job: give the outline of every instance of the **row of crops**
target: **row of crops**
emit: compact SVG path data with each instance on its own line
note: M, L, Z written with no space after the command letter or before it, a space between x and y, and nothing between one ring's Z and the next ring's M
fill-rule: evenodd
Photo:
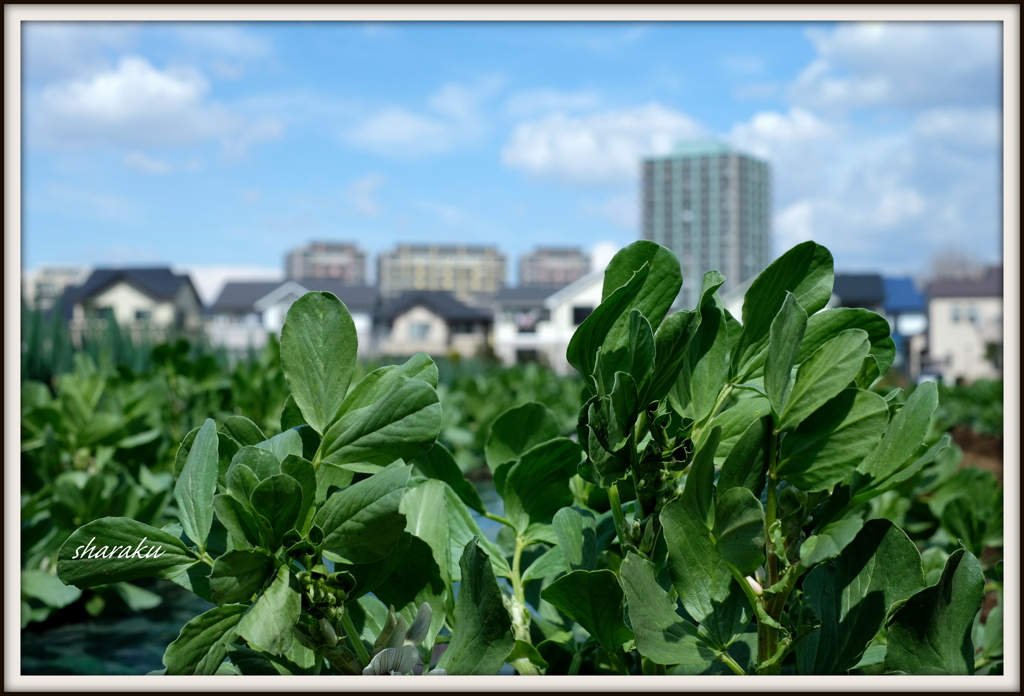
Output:
M414 359L357 364L352 355L295 355L297 318L290 318L293 334L237 361L186 338L152 345L130 341L113 326L74 347L61 326L29 313L23 319L21 424L22 631L161 607L161 587L115 569L105 583L94 566L68 564L68 538L143 529L179 554L178 565L153 571L218 606L190 622L162 657L168 673L406 673L439 665L450 673L494 673L505 663L521 674L880 673L898 671L937 673L962 661L970 674L1002 673L1002 487L993 472L963 466L963 452L948 437L951 427L1001 437L1002 383L900 390L877 373L886 349L882 339L864 339L864 368L853 366L856 385L806 408L805 422L822 427L823 413L879 401L883 411L864 415L892 431L925 413L917 439L883 484L838 479L814 463L832 455L826 435L809 459L771 441L771 463L755 444L796 412L789 388L767 375L791 326L803 326L795 345L839 346L814 328L793 298L779 303L777 320L749 362L730 363L744 339L705 278L706 305L657 327L641 274L663 261L657 253L640 263L626 255L619 265L637 264L606 297L610 318L597 342L611 358L577 358L587 379L559 377L536 365L508 368L477 361ZM906 562L906 543L920 561L921 580L884 608L859 646L823 644L830 619L878 614L878 608L826 606L811 588L860 580L855 565ZM682 530L706 526L717 566L708 568L712 603L685 590L705 581L686 575L699 565L672 558ZM308 367L334 359L348 366L336 407L320 415L320 400L304 393ZM666 380L653 366L668 328L688 335L693 347L676 361L685 378ZM352 543L346 507L388 508L374 524L373 549ZM399 401L414 410L379 429L372 451L350 434ZM928 639L961 656L922 664L910 635L916 630L939 631ZM965 599L943 620L934 589L962 593L983 592L980 610ZM195 507L207 492L182 488L204 472L223 501ZM483 478L500 494L500 507L486 505L469 482ZM704 371L711 356L736 377L720 388ZM290 612L295 593L294 641L268 629ZM209 665L184 656L216 631ZM274 505L280 525L259 526L259 506ZM320 297L316 312L335 312L343 334L347 313ZM839 334L853 355L864 332L855 328ZM484 536L473 519L499 521L500 534ZM453 591L459 579L479 601L472 607ZM465 644L461 626L475 626L484 643ZM678 620L661 626L660 605L677 607ZM808 360L793 349L781 374ZM827 432L851 436L852 416ZM798 442L809 426L795 422L789 442ZM447 510L435 527L421 521L435 510ZM584 596L613 598L609 606L578 601ZM966 620L966 636L940 634ZM908 598L921 604L915 616L901 608ZM206 562L206 581L197 585L193 573ZM770 529L769 545L749 532ZM428 585L411 587L409 569ZM787 477L776 491L775 466ZM900 579L878 591L889 598ZM970 604L970 617L953 616Z

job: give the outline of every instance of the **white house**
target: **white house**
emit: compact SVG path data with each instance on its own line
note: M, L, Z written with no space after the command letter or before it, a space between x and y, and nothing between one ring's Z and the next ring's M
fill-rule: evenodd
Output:
M202 303L188 275L177 275L168 268L127 268L123 269L95 269L82 285L65 287L61 300L62 315L69 323L73 336L91 324L113 318L121 326L138 332L144 328L160 330L174 328L190 331L198 329L201 323Z
M233 351L244 351L251 347L258 349L265 344L269 333L280 334L288 309L300 297L310 291L324 291L333 293L346 305L355 325L359 346L358 351L359 357L374 354L373 318L377 300L376 288L369 286L351 286L337 280L306 279L299 281L233 281L226 283L217 299L207 312L206 332L211 344L221 346Z
M989 268L984 278L973 280L943 280L932 282L928 288L928 363L947 382L972 382L979 379L998 379L1002 377L1003 348L1003 268L1000 266Z
M382 310L378 319L376 348L379 355L404 356L422 352L435 356L457 354L463 357L471 357L488 348L493 317L489 311L463 304L450 293L438 291L410 291L399 296Z
M566 350L575 330L600 303L604 274L603 269L589 273L569 285L559 288L539 286L532 287L506 288L500 291L495 299L494 351L506 366L531 361L539 361L551 367L556 373L566 375L572 369L566 358Z

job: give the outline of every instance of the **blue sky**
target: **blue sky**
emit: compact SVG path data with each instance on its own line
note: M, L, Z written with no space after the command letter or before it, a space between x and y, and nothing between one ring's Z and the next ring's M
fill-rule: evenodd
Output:
M711 136L772 162L774 255L807 238L830 247L839 270L923 275L933 254L954 249L985 263L999 260L1002 234L1002 49L999 23L339 23L47 23L23 24L23 209L22 266L29 270L45 264L168 265L190 270L208 300L223 279L281 272L284 253L313 239L355 240L374 256L400 242L491 243L507 252L512 282L517 257L538 245L578 245L602 255L639 237L638 174L640 157L667 153L677 140Z

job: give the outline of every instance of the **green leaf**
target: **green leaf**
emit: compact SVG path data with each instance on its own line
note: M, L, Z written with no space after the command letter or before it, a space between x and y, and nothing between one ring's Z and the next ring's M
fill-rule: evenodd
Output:
M849 518L831 522L806 539L800 547L800 559L804 567L808 568L825 560L838 555L853 540L864 525L864 521L860 518Z
M863 502L875 496L886 480L898 473L906 465L922 443L929 426L932 414L938 404L937 385L932 382L925 382L917 387L891 421L877 446L858 466L851 480L852 500L856 503Z
M210 603L214 603L209 583L209 576L212 570L210 566L200 562L188 567L174 575L168 575L167 579L186 589Z
M408 462L433 445L441 428L441 408L435 389L421 379L398 376L393 379L381 380L381 389L374 392L375 399L368 405L345 412L325 434L321 447L323 462L338 465L357 462L387 465L400 458Z
M715 524L713 532L716 541L715 545L719 555L725 562L733 566L743 575L751 575L764 561L764 511L761 503L748 488L735 487L725 491L715 502Z
M253 594L260 590L273 568L273 560L269 553L261 549L229 551L215 560L209 581L213 598L218 605L249 602Z
M163 600L162 596L144 589L128 582L120 582L109 585L123 601L128 608L132 611L143 611L154 608L162 604Z
M178 505L180 521L187 536L196 543L200 551L205 551L207 538L213 521L213 500L216 490L219 471L218 439L215 422L211 419L207 419L195 438L174 489L174 497Z
M896 671L914 674L972 674L974 666L974 648L971 638L971 626L984 598L984 578L978 561L970 552L960 549L950 556L938 583L915 594L895 613L889 623L888 646L885 663L887 671Z
M681 407L680 414L700 423L709 417L728 375L729 334L724 312L719 300L710 301L700 308L700 322L690 342L686 363L680 373L671 395Z
M826 306L831 296L834 277L832 256L826 248L811 242L805 242L792 248L775 261L756 278L745 294L742 315L742 330L731 353L731 381L735 383L744 382L763 366L772 322L784 303L787 292L791 292L809 316Z
M563 557L562 549L558 546L553 546L531 563L529 567L522 573L522 582L526 583L531 580L540 579L565 572L567 565Z
M627 318L630 309L637 305L635 301L650 273L650 266L644 265L623 285L610 294L603 296L601 303L577 328L570 340L566 352L566 359L584 378L589 388L594 389L588 379L595 373L598 351L608 340L611 331L619 320Z
M432 609L431 623L424 641L420 646L427 650L432 650L435 638L444 623L450 600L450 590L441 576L439 568L433 558L431 549L422 539L406 534L402 538L409 541L400 565L381 583L373 589L374 594L386 605L394 606L397 613L405 618L407 625L411 625L422 603L426 602ZM379 632L369 639L372 644Z
M437 366L426 353L417 353L401 364L385 366L372 371L357 384L347 396L341 408L341 412L345 413L373 405L386 395L393 391L402 377L419 380L436 390L438 377Z
M830 309L816 313L808 319L806 331L796 361L797 365L803 362L826 342L844 330L856 328L867 331L871 346L869 354L876 359L880 372L883 376L893 362L896 351L895 344L890 335L890 324L884 317L867 309L842 307Z
M888 409L883 398L872 392L855 389L845 389L804 420L795 430L787 435L782 442L780 459L776 469L778 477L788 481L805 491L818 491L827 489L847 479L858 465L876 447L888 421Z
M285 534L296 526L302 503L302 489L296 480L285 474L277 474L264 480L253 490L251 504L256 520L262 531L268 549L275 550L279 547Z
M759 498L765 486L768 463L766 454L768 433L770 425L769 416L764 416L754 420L736 441L725 458L717 483L717 490L723 492L735 487L748 488L755 496Z
M512 624L487 555L473 538L466 546L460 561L462 579L455 605L452 641L437 666L446 670L449 675L495 675L516 645L511 630Z
M602 304L617 290L630 283L632 278L645 266L649 269L643 278L642 284L630 309L638 309L650 323L652 330L657 330L666 313L678 295L683 281L678 258L668 249L651 241L639 240L618 251L605 269L602 291ZM610 332L604 343L611 348L623 343L628 327L628 312L623 312L622 318Z
M254 447L244 447L236 454L226 476L226 487L229 493L233 494L240 502L249 503L252 493L262 480L274 475L280 474L280 463L276 457L268 451ZM255 473L258 468L259 474Z
M654 370L648 395L649 401L659 401L665 398L683 368L689 352L689 344L700 320L699 312L680 310L666 317L655 334L655 351Z
M714 455L720 439L720 430L713 428L706 441L697 451L693 459L681 499L682 503L692 510L702 525L710 530L713 520L713 501Z
M226 433L218 432L218 475L220 480L227 470L232 459L239 449L238 444ZM201 428L195 428L185 435L175 455L175 459L173 471L173 477L176 481L180 476L196 436Z
M427 480L415 488L408 490L402 500L400 509L406 520L406 531L425 541L430 546L434 558L441 571L441 576L449 586L460 579L459 559L466 544L475 537L481 537L480 543L489 554L495 565L494 572L499 575L510 576L511 572L504 558L493 544L486 539L464 504L445 484L436 480Z
M237 625L248 607L242 604L232 604L214 608L194 618L182 627L178 637L168 645L162 659L167 675L214 675L227 655L228 644L235 640Z
M293 638L292 629L298 621L301 611L301 596L298 582L285 565L278 569L275 579L261 595L251 609L241 620L237 628L238 635L246 639L250 645L273 655L282 655L292 646Z
M447 484L467 506L482 514L486 512L483 502L473 485L465 478L450 452L441 443L437 442L428 450L419 455L412 464L428 477L442 481Z
M532 664L545 671L549 666L548 662L543 658L538 650L531 644L521 640L517 640L513 651L507 656L506 661L512 663L520 659L526 659Z
M289 393L286 398L282 412L280 424L282 432L299 426L307 424L304 416L295 401L294 397Z
M776 430L778 432L795 429L802 421L849 386L856 376L870 347L866 331L850 328L826 343L799 367L785 408L781 414Z
M697 627L680 617L676 612L676 605L656 581L654 564L630 551L620 567L619 576L628 607L628 613L635 639L636 648L640 654L658 664L672 665L677 664L694 666L709 665L716 657L716 651L700 637Z
M76 530L61 546L58 552L57 575L63 583L84 589L103 584L149 577L161 577L168 578L181 572L197 562L196 556L186 548L178 538L169 533L125 517L107 517L89 523Z
M357 337L355 326L345 305L333 294L326 292L309 292L294 302L288 312L281 333L281 363L292 396L307 423L323 436L337 419L341 405L345 399L356 361Z
M255 445L264 441L267 439L257 425L246 417L238 415L232 415L225 419L222 427L222 431L229 435L240 447Z
M301 503L296 530L303 534L308 530L308 526L311 522L317 488L316 473L311 463L305 459L294 455L289 455L282 462L281 467L282 473L291 477L300 485L301 493Z
M768 350L765 362L764 375L764 385L767 396L775 414L783 413L791 388L791 374L808 322L807 312L798 304L794 295L787 290L784 303L770 326Z
M605 380L604 387L605 391L612 391L614 378L620 372L627 374L634 381L639 396L644 396L654 363L655 355L654 335L649 322L638 309L633 309L629 312L623 344L616 347L603 346L599 360L599 374Z
M716 427L721 429L719 443L714 453L714 466L721 466L740 438L754 421L770 413L770 406L766 398L757 396L739 400L735 405L723 411L716 416L693 438L695 448L700 451L710 434Z
M292 455L301 457L303 454L303 444L301 435L295 430L287 430L269 439L257 444L256 447L272 452L279 461L283 461L287 456Z
M532 401L506 410L497 417L491 425L484 449L485 459L492 473L496 472L500 465L516 461L527 451L539 444L558 437L560 433L558 419L548 407L538 402Z
M214 497L213 507L219 520L227 530L237 548L241 549L259 546L261 542L259 527L250 506L238 500L233 493L219 494Z
M76 587L67 585L55 575L39 570L21 570L21 596L37 599L52 608L62 608L76 601L82 595L81 590Z
M555 514L552 523L564 561L565 571L584 570L595 570L597 557L596 538L596 520L593 514L589 511L573 507L564 507Z
M837 559L820 565L811 570L804 583L804 599L821 623L821 627L811 632L797 647L798 672L802 674L842 674L856 666L891 611L923 586L923 577L919 552L905 533L889 521L880 519L868 522L852 542L847 545Z
M403 533L406 523L405 517L399 512L399 506L412 466L395 462L383 471L332 495L314 517L314 523L322 529L325 535L323 548L341 556L351 563L368 563L381 559L390 553Z
M558 438L541 444L524 453L520 461L509 468L501 493L505 503L505 516L523 533L531 523L550 523L557 510L572 504L573 498L568 482L576 472L582 457L582 450L577 443L567 438Z
M627 641L633 638L633 634L624 622L624 596L615 573L610 570L575 570L556 580L541 592L541 597L581 626L607 650L615 652Z

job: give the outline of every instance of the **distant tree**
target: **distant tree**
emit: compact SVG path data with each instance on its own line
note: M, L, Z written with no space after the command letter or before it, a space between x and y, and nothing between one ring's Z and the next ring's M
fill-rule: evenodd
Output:
M929 280L960 280L975 279L983 277L985 272L985 264L976 257L968 250L953 246L947 246L930 256Z

